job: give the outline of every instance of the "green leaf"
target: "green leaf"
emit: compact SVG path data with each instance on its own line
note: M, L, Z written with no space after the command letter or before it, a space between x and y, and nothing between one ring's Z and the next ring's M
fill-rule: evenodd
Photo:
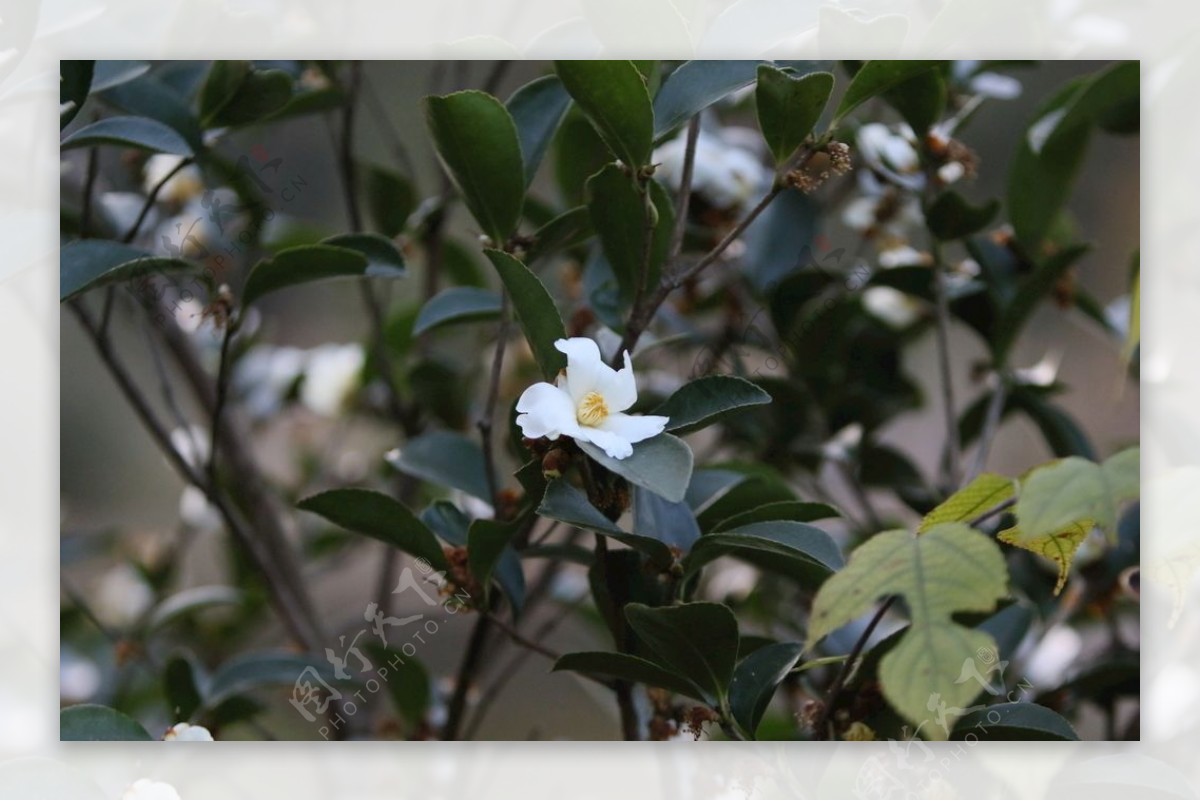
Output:
M1045 707L1030 703L1001 703L971 712L963 716L954 727L950 739L955 740L1013 741L1058 740L1076 741L1080 739L1069 722L1055 712Z
M682 434L698 430L739 409L771 403L771 396L757 385L739 377L724 375L713 375L690 381L674 393L651 414L670 417L666 430Z
M135 280L142 277L167 272L198 270L197 266L180 259L158 257L141 250L107 240L89 239L65 244L60 251L60 301L67 301L91 289L116 283Z
M834 76L827 72L816 72L794 77L775 67L765 64L758 66L756 90L757 114L760 128L777 165L783 165L810 134L823 113L834 85Z
M747 524L730 530L710 533L699 538L684 562L685 575L691 575L707 564L722 556L732 556L749 562L765 570L790 577L807 588L816 588L844 565L840 550L828 534L815 526L791 521L777 520Z
M128 716L108 707L92 704L83 704L64 708L60 711L59 732L59 741L148 741L153 739L144 727Z
M60 150L103 145L113 145L184 156L193 156L193 149L177 131L158 121L144 117L118 116L103 119L74 131L60 143Z
M537 511L539 515L602 534L618 541L645 554L660 567L669 567L675 559L668 545L658 538L629 533L610 520L591 504L586 495L564 479L559 478L552 481L547 485L543 499Z
M966 707L979 692L978 684L956 683L968 661L976 659L976 654L996 651L991 635L958 625L950 616L956 612L989 612L1007 592L1007 573L1004 558L998 546L984 535L959 522L937 525L919 537L902 530L877 533L854 551L847 566L824 583L814 601L806 647L810 649L830 632L866 614L877 599L890 595L902 595L912 623L879 666L884 697L905 718L916 726L929 719L928 701L936 692L949 710ZM947 731L922 729L922 735L943 740ZM977 664L976 669L985 676L991 666Z
M918 534L922 533L939 524L954 522L969 522L979 515L1013 496L1016 491L1016 483L1011 479L995 473L982 473L967 485L952 495L928 513L919 525Z
M423 721L432 696L430 679L428 673L422 664L399 650L384 646L377 642L372 642L365 647L378 672L387 671L386 681L381 677L379 682L385 685L397 712L410 726L410 731Z
M753 736L778 686L793 668L803 652L803 646L798 643L783 642L769 644L757 649L744 658L737 666L730 687L730 708L735 718L746 733Z
M786 500L767 503L733 515L718 522L711 528L713 532L727 531L754 523L774 521L789 521L803 523L843 516L837 508L825 503Z
M267 686L282 686L293 687L305 671L315 671L327 682L331 684L341 681L334 676L325 655L310 654L306 655L282 651L262 651L242 654L225 662L212 675L205 701L205 708L213 709L230 698Z
M612 152L629 168L637 169L649 163L654 135L654 112L645 81L632 61L604 60L588 61L555 61L556 71L564 86Z
M631 456L620 460L610 457L601 449L590 443L578 442L579 446L587 455L607 469L621 476L636 485L657 493L670 502L683 500L690 480L693 466L693 455L686 443L670 434L664 433L635 444Z
M946 190L936 197L926 210L926 223L931 233L940 240L946 241L960 239L979 231L988 225L996 215L1001 204L995 198L980 206L973 206L954 190Z
M1056 457L1079 456L1090 459L1095 457L1095 451L1089 439L1076 420L1063 409L1045 399L1043 395L1033 391L1027 387L1017 387L1011 392L1010 400L1013 407L1025 413L1036 425Z
M293 82L289 73L275 69L258 70L245 61L215 60L200 91L200 122L205 128L246 125L272 115L287 106L292 96Z
M450 324L479 321L498 317L501 310L501 298L495 291L470 287L451 287L439 293L422 306L413 328L413 335L419 335L438 327Z
M123 83L107 89L98 95L105 103L130 115L152 118L176 130L197 154L204 150L202 129L184 96L154 75L147 74L127 83Z
M518 529L513 525L485 519L477 519L471 522L467 535L468 549L468 564L472 574L487 593L494 578L500 586L513 608L514 615L519 614L524 598L524 578L519 561L510 544Z
M1072 524L1082 521L1092 521L1106 531L1112 531L1116 522L1116 505L1103 468L1095 463L1080 457L1068 457L1034 469L1023 481L1020 494L1015 508L1020 534L1015 536L1018 541L1026 543L1061 531Z
M762 62L758 60L694 60L684 62L666 78L654 99L655 139L659 140L693 116L733 92L755 82L757 68Z
M526 253L525 260L532 264L545 257L562 250L567 250L580 244L592 236L594 232L589 209L584 205L569 210L553 218L536 230L532 237L533 241Z
M865 62L853 77L837 109L831 129L835 127L851 111L871 98L905 82L917 75L935 68L939 62L909 60L899 61L873 60Z
M918 74L883 93L884 98L902 117L919 137L923 136L940 118L946 103L946 88L945 81L938 70L928 70Z
M1117 505L1136 499L1140 496L1140 447L1131 447L1112 456L1103 462L1101 466L1113 501Z
M404 504L382 493L369 490L352 488L326 491L303 499L296 505L302 510L315 513L339 526L373 538L428 562L438 569L445 569L447 565L442 548L433 534Z
M484 92L471 90L440 96L431 96L425 99L426 122L441 161L479 226L497 247L502 247L515 232L520 219L525 191L524 166L517 129L509 112L499 100Z
M629 304L636 295L639 280L644 280L643 287L650 288L657 286L663 262L666 258L673 222L673 208L665 189L657 181L649 180L642 191L631 175L617 165L611 163L591 177L586 183L587 205L592 225L616 277L623 301ZM647 234L651 237L647 251Z
M80 60L61 60L60 65L60 130L68 125L78 113L89 95L94 73L95 62Z
M363 174L368 212L375 226L381 234L390 238L398 235L404 230L407 220L416 208L418 201L416 190L408 179L398 173L376 165L363 165L359 168Z
M282 120L336 110L344 106L348 99L347 93L335 85L293 93L283 106L263 116L260 121L273 123Z
M608 677L668 690L676 694L704 701L704 693L686 678L664 669L649 661L633 655L613 652L577 652L562 655L554 664L552 671L572 671L602 677Z
M1095 527L1095 521L1085 519L1071 523L1058 530L1030 538L1025 537L1018 525L996 534L999 541L1024 549L1051 560L1058 567L1058 577L1053 593L1056 597L1065 585L1077 550Z
M147 631L154 631L175 620L200 610L218 606L239 605L245 600L244 593L235 587L216 585L191 587L173 594L155 607L147 622Z
M546 151L568 109L571 99L556 75L547 75L534 80L518 89L509 99L506 105L516 127L523 159L525 186L531 185Z
M669 607L653 608L640 604L628 604L624 610L626 619L634 632L651 653L654 661L662 667L686 678L703 692L705 700L715 707L723 707L733 676L739 641L737 621L729 607L719 604L702 602Z
M393 243L381 236L370 234L347 234L329 238L318 244L292 247L280 251L270 258L261 260L251 270L243 290L243 304L248 305L277 290L321 280L350 277L371 277L400 278L406 275L403 258Z
M674 502L667 501L657 494L635 487L633 491L633 533L664 541L669 546L683 552L689 551L701 534L695 515L688 504L684 501Z
M1102 123L1110 112L1131 102L1136 106L1140 96L1140 64L1136 61L1124 61L1109 66L1079 84L1063 104L1045 114L1030 126L1027 135L1030 147L1036 155L1048 147L1053 147L1057 138L1069 135L1072 130L1085 126Z
M1048 295L1054 286L1072 265L1090 249L1088 245L1076 245L1057 252L1036 267L1034 272L1021 282L1014 297L1005 307L996 326L996 332L992 347L995 360L999 364L1004 364L1022 328L1041 300Z
M566 356L555 348L555 341L566 338L565 329L553 300L544 285L523 263L507 253L487 248L485 254L495 267L511 299L520 326L545 377L553 381L560 370L566 368Z
M174 721L186 721L192 718L197 709L201 707L203 700L200 688L203 677L202 668L187 656L180 654L169 658L163 669L163 691L170 709L169 716Z
M490 502L491 498L486 477L482 450L477 442L459 433L447 431L431 431L417 437L387 456L387 462L397 470L440 486L455 488L475 497Z
M1128 366L1140 342L1140 254L1135 252L1133 259L1133 273L1129 295L1129 323L1121 353L1122 360Z

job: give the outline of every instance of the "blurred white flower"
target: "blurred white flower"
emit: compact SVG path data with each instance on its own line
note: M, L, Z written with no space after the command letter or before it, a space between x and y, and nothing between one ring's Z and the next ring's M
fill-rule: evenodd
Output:
M869 123L861 126L856 133L856 143L859 156L864 163L889 181L907 189L918 190L924 186L924 177L922 173L915 134L907 124L889 126L879 123Z
M962 178L966 173L966 168L960 161L950 161L938 168L937 173L939 180L944 184L948 185L956 182Z
M842 222L850 228L865 234L879 234L903 241L913 229L923 225L924 220L919 201L915 195L903 188L884 183L871 172L860 170L857 174L859 195L848 202L842 211Z
M737 211L761 196L769 186L772 176L755 150L745 144L745 140L736 129L728 128L716 133L701 131L698 135L693 165L692 192L716 209ZM678 191L682 177L686 150L686 132L659 147L652 156L652 162L658 165L655 175L674 191ZM756 134L754 142L761 138Z
M67 647L63 647L60 654L60 672L59 691L61 700L71 703L80 703L90 700L100 688L102 681L102 674L95 662Z
M100 212L113 230L122 234L131 229L140 214L146 198L138 192L103 192L98 199L98 205ZM148 213L143 224L147 230L152 229L158 222L158 212L153 209Z
M136 623L153 605L155 598L153 590L137 570L127 563L121 563L110 569L101 579L92 600L92 609L101 622L116 629L125 629Z
M916 321L922 314L922 308L919 302L897 289L886 286L875 286L863 291L862 304L869 313L889 326L896 329L904 329Z
M205 741L212 742L214 739L208 729L203 726L190 724L183 721L172 726L161 738L165 741Z
M1083 646L1081 635L1072 628L1065 626L1056 626L1044 634L1026 661L1024 672L1027 679L1037 688L1046 688L1059 686L1069 677L1066 672L1079 655Z
M1052 351L1046 354L1039 362L1032 366L1013 370L1013 376L1016 381L1026 385L1044 387L1050 386L1055 382L1062 359L1062 352Z
M971 94L994 99L1009 100L1019 97L1022 91L1022 86L1019 80L1010 76L988 71L977 72L980 62L973 60L960 60L953 62L952 71L953 77L959 82L964 83Z
M1131 297L1128 293L1118 297L1106 306L1104 312L1105 319L1114 330L1120 339L1124 340L1128 335L1131 318Z
M177 801L181 798L175 788L167 783L147 778L137 780L128 786L121 797L129 801Z
M280 407L283 400L303 373L308 357L305 351L292 347L277 347L269 345L257 345L239 359L232 373L232 386L244 400L246 406L252 416L262 418L275 413Z
M185 462L195 469L202 469L208 461L210 449L210 440L208 432L201 426L193 424L185 428L176 428L170 434L171 445Z
M616 371L603 362L597 343L587 337L557 340L555 348L567 355L568 365L564 374L560 373L555 384L540 382L527 388L518 401L516 422L526 437L536 439L544 437L553 440L564 435L580 441L593 443L614 459L625 459L633 453L633 444L653 437L664 430L669 418L661 416L623 414L636 402L637 390L629 353L624 354L624 369Z
M182 522L190 528L198 532L211 533L220 531L223 524L221 515L215 506L211 504L203 491L194 485L186 486L181 494L179 505L179 515Z
M822 453L824 458L834 461L843 461L847 459L852 451L860 445L864 431L862 425L858 423L853 423L844 427L822 445Z
M720 602L728 600L737 601L744 600L759 585L761 577L760 571L749 565L741 562L729 561L709 571L704 583L704 594L706 598Z
M182 204L200 194L204 189L203 175L196 165L191 164L178 170L163 186L158 195L158 199L172 204ZM148 194L176 168L184 160L181 156L166 154L156 154L147 159L143 169L143 189Z
M300 401L315 413L325 416L335 416L340 413L358 386L365 361L365 355L362 347L354 342L345 345L331 344L319 346L309 352L300 391Z
M918 250L906 244L895 244L881 249L878 256L879 266L884 269L890 269L903 266L932 266L932 257L929 253Z

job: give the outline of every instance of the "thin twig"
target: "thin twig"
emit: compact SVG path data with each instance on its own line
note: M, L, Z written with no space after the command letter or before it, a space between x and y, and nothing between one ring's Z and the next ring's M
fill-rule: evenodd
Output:
M1017 497L1012 497L998 504L982 513L968 522L968 526L977 527L990 518L1005 511L1015 505L1017 501Z
M487 616L498 629L507 635L512 642L530 651L538 654L554 662L561 658L560 654L548 648L533 640L528 639L517 630L493 612L486 612Z
M480 434L484 460L486 481L494 508L499 508L499 486L497 481L492 432L494 415L498 398L500 381L510 325L509 300L507 291L502 290L500 318L495 351L492 362L488 391L484 407L476 424Z
M983 428L978 441L978 447L975 459L969 474L965 478L964 483L972 480L982 472L986 465L991 445L999 425L1007 397L1007 389L1003 376L997 375L997 385L989 401L987 409Z
M943 410L946 440L946 456L947 484L956 487L960 478L960 446L952 377L949 337L949 322L950 316L945 277L945 269L939 250L935 242L933 272L934 280L938 360L941 383Z
M814 737L819 740L829 739L831 720L844 685L865 646L887 612L895 602L898 596L893 595L883 602L858 638L840 669L828 693L826 702L814 727Z
M190 157L184 158L161 179L150 191L136 219L121 240L125 245L134 241L142 225L156 201L159 194L168 181L179 172L193 163L194 159Z
M676 198L675 220L668 255L668 263L674 262L681 251L686 229L693 179L696 150L700 126L700 115L694 115L688 125L684 157L679 189Z
M457 672L453 692L448 705L447 719L442 731L441 740L451 741L459 739L459 734L464 718L468 693L480 665L491 623L491 619L486 614L480 614L477 618L468 640L468 644Z
M216 382L216 398L211 420L211 435L207 467L208 480L214 487L217 483L217 462L223 422L223 412L225 408L228 392L230 362L229 353L232 340L236 332L236 322L231 318L226 321L225 329L221 344Z

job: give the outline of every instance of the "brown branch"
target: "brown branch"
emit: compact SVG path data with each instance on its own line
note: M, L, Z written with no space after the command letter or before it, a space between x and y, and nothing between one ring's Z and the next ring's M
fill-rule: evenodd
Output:
M485 470L485 476L494 510L499 508L499 487L496 475L495 457L492 432L496 406L498 401L499 388L510 325L509 298L507 291L502 289L500 319L495 352L492 362L488 391L484 408L476 423L481 439Z

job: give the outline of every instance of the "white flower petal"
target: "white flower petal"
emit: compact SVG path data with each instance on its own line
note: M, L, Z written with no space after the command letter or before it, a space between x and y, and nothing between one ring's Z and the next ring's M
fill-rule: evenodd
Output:
M598 346L591 338L581 337L575 337L568 339L562 339L555 342L555 347L567 356L568 364L566 372L566 388L575 404L579 403L586 394L595 390L604 371L613 372L603 363Z
M632 443L617 433L600 428L586 427L580 427L578 433L573 436L579 441L589 442L604 450L607 455L618 460L625 459L633 453Z
M527 388L518 401L516 408L520 413L515 421L525 436L532 439L543 438L555 439L564 434L574 436L579 428L576 418L576 407L570 396L566 391L548 383L540 382Z
M599 427L608 432L614 433L631 443L637 443L662 433L669 420L669 417L653 415L629 415L621 413L610 414Z
M629 353L624 352L624 367L619 371L609 370L607 374L603 372L599 373L596 389L604 398L610 413L622 412L631 407L637 401L637 387Z

